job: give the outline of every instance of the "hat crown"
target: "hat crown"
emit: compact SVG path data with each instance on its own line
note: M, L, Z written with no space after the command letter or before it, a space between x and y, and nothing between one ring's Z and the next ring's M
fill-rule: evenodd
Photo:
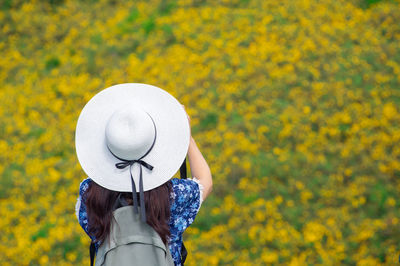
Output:
M139 107L129 106L124 106L113 113L107 123L105 130L106 143L110 151L116 156L121 159L128 160L132 160L139 159L149 151L155 139L155 125L149 114Z

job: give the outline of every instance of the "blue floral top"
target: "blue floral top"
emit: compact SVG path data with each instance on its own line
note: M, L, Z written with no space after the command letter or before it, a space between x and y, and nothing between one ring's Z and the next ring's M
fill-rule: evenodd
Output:
M172 185L172 190L170 194L171 210L171 215L169 224L171 235L168 242L171 254L176 265L181 265L181 255L182 235L185 230L193 221L200 208L202 201L202 192L203 188L196 178L190 179L182 179L174 178L169 181ZM83 229L89 236L92 240L96 239L88 234L88 221L86 209L86 198L85 193L92 181L89 177L81 182L79 192L79 196L76 205L76 213L79 223ZM95 243L96 253L98 248L101 243Z

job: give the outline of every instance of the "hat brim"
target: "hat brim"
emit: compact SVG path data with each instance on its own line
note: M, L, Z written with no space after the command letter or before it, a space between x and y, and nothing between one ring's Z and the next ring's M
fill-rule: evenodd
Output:
M138 83L126 83L112 86L98 93L85 105L78 119L75 135L75 141L77 156L83 170L92 180L101 186L114 191L128 192L132 191L129 167L122 169L116 168L115 164L121 161L113 156L107 148L105 136L105 127L112 114L121 107L130 104L143 108L153 119L156 125L157 135L153 148L142 160L154 167L152 171L142 166L143 184L144 191L150 190L164 184L177 172L184 160L188 151L190 136L190 128L186 112L180 103L169 93L157 87L151 85ZM139 185L139 164L132 165L132 172L135 183ZM139 186L136 191L139 192Z

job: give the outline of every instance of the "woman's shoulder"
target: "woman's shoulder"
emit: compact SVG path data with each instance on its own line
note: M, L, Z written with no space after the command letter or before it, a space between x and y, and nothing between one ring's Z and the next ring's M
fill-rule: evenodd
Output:
M188 226L193 222L200 208L201 204L201 196L199 184L195 181L191 179L182 179L175 178L171 179L172 187L173 188L170 195L171 203L171 207L170 230L172 239L176 240L181 238L180 237Z
M201 205L202 201L201 193L202 191L201 184L196 181L192 179L183 179L173 178L171 180L172 186L172 190L170 196L172 200L171 209L173 213L178 214L187 213L188 211L193 214L197 213Z
M86 192L89 187L91 182L92 182L92 181L89 177L85 179L80 183L79 190L79 195L81 196Z
M180 188L182 191L183 187L182 186L194 187L194 189L197 185L198 187L198 183L194 180L190 178L187 179L173 178L169 181L171 181L173 187Z
M202 199L201 196L203 188L203 187L199 181L195 178L191 179L192 178L185 179L173 178L169 181L171 181L172 187L172 192L171 192L174 199L177 195L178 196L186 198L199 198L201 204Z

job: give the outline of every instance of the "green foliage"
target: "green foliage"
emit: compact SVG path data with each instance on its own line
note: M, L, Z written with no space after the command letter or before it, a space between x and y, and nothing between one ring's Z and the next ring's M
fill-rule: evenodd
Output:
M218 121L218 117L217 113L209 112L211 113L207 113L200 123L200 126L203 130L212 128L216 126Z
M57 57L52 57L50 58L46 61L46 65L45 66L47 71L49 71L60 66L61 62L60 61Z
M31 236L31 240L34 241L35 241L39 238L46 238L48 237L49 229L55 226L54 225L48 222L44 224L36 233Z
M142 27L146 35L147 35L155 29L156 25L154 18L151 18L151 17L143 23Z

